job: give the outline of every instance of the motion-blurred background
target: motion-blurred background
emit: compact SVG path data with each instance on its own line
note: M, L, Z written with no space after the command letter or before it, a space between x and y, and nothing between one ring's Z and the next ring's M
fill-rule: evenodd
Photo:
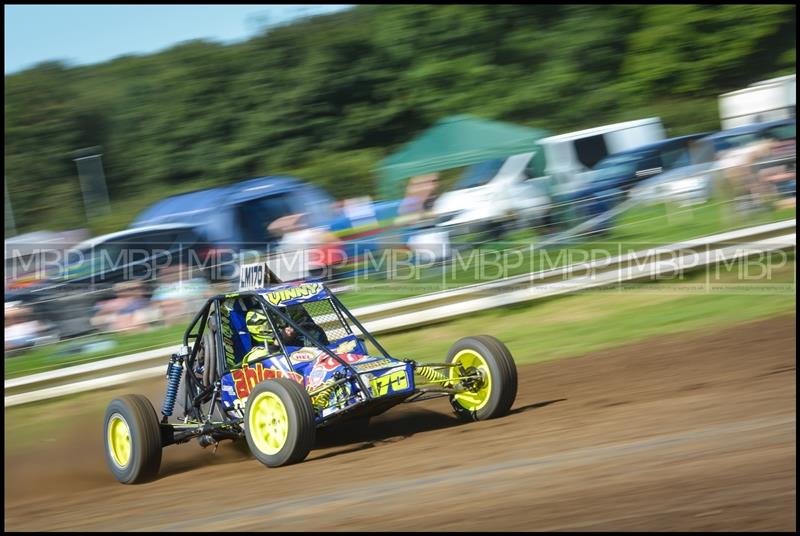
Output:
M5 528L9 530L376 530L796 530L796 122L796 5L731 5L5 6ZM208 296L238 288L240 264L265 260L281 280L324 280L394 357L439 363L458 338L490 333L507 345L519 369L519 391L509 416L461 426L445 401L433 400L376 417L361 436L321 432L306 463L268 471L229 442L205 451L196 444L166 448L158 480L143 486L120 486L104 466L101 417L110 400L123 393L145 393L157 408L164 395L164 370L190 319Z
M14 32L51 28L44 7L6 7L5 145L5 344L7 373L19 374L173 342L183 322L206 296L236 288L239 262L268 258L281 279L320 277L338 289L353 307L550 268L532 252L537 248L623 252L794 217L795 181L795 6L766 5L700 6L416 6L249 6L248 33L236 40L193 39L150 53L132 53L150 46L146 31L132 52L94 63L54 59L32 65L10 64L26 45ZM115 27L122 33L130 7L104 6L103 32L95 33L86 6L60 24L80 31L96 50L112 42ZM501 265L491 274L464 264L476 250L479 264L485 252L525 252L521 262ZM145 19L130 17L129 24L152 22L151 40L157 39L162 6L138 6ZM184 23L200 25L200 13L220 6L183 7ZM398 250L413 275L399 275ZM148 345L127 333L148 330ZM56 44L70 34L53 31L48 38Z

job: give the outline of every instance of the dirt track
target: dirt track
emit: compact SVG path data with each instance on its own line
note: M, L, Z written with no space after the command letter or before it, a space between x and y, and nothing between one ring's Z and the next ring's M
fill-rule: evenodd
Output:
M672 336L588 356L520 368L520 389L512 414L500 420L460 425L450 414L446 399L399 407L374 420L364 437L348 438L330 432L318 435L318 446L303 464L269 470L228 442L214 454L193 444L167 448L158 482L128 487L115 482L103 463L101 438L102 408L39 446L5 455L5 530L439 530L796 530L796 388L795 317L791 316L745 325L712 335ZM142 391L160 403L161 381L123 391ZM121 391L109 390L96 399L106 401Z

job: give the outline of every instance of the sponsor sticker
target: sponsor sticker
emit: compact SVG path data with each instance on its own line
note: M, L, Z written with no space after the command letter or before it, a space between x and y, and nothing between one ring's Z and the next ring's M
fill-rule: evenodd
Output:
M305 283L300 285L284 289L277 290L269 292L264 295L267 301L271 304L277 306L287 302L316 295L324 289L320 283Z
M342 343L336 348L332 351L336 354L344 354L352 352L355 348L357 344L357 340L349 340Z
M373 396L383 396L395 392L399 392L408 389L409 385L407 374L403 368L394 372L375 378L370 382L370 386Z
M232 370L231 375L234 382L234 388L239 399L246 399L255 385L267 379L280 378L289 378L303 385L303 378L300 374L293 372L287 372L270 368L265 368L261 363L257 363L254 367L246 365L240 369Z
M317 388L323 384L326 376L328 372L324 369L320 368L314 368L309 375L307 379L307 389L312 390Z
M326 354L321 354L314 366L315 368L319 367L331 371L341 366L341 363L332 357ZM349 354L337 354L340 359L346 363L351 364L351 365L369 358L370 357L359 354Z
M316 348L310 347L306 347L296 351L290 354L290 358L292 362L306 362L311 361L318 357L322 352Z
M398 363L390 359L386 358L378 359L377 360L359 364L354 367L358 372L365 371L375 370L377 369L386 368Z

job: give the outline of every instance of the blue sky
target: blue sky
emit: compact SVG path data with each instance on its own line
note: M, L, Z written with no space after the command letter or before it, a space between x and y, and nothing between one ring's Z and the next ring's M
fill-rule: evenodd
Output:
M5 74L13 73L43 61L59 59L78 65L102 62L124 54L151 53L190 39L205 38L221 42L231 42L245 39L255 34L258 27L257 21L267 18L272 22L282 22L302 15L331 12L351 7L347 5L80 5L5 5Z

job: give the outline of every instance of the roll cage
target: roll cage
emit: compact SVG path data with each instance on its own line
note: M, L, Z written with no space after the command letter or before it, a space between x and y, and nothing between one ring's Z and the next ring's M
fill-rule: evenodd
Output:
M187 387L185 404L186 414L198 422L209 421L219 396L220 378L237 367L230 367L227 360L220 328L223 324L222 317L222 309L225 302L232 299L249 298L263 310L274 333L279 334L277 322L278 318L287 326L291 326L319 349L345 368L350 373L337 381L342 383L352 378L357 382L366 402L374 398L369 388L353 367L304 328L296 323L286 312L284 307L273 305L266 300L263 295L268 289L220 294L210 297L190 323L184 333L183 340ZM333 293L323 285L328 295L320 300L309 300L309 302L329 300L334 311L349 335L355 335L363 342L363 335L384 357L393 358L352 314ZM206 351L206 355L212 355L213 362L204 362L200 364L204 378L208 378L208 382L203 382L197 377L198 369L198 356L204 341L209 341L204 336L213 318L212 338L213 352ZM282 337L276 336L280 349L280 354L288 361L290 368L294 370L294 363ZM200 407L210 399L212 403L209 412L205 415ZM267 353L264 359L277 354L269 351L266 340L262 344L253 347L263 346ZM223 419L232 423L239 421L238 417L222 414ZM347 320L360 332L361 336L354 334ZM228 413L227 409L219 413Z

